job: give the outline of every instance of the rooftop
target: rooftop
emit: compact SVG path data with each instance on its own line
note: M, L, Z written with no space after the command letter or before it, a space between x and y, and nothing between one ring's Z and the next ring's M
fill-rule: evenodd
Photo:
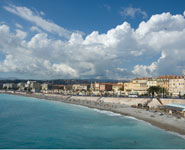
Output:
M180 104L173 103L165 105L162 107L166 108L179 111L185 111L185 104Z

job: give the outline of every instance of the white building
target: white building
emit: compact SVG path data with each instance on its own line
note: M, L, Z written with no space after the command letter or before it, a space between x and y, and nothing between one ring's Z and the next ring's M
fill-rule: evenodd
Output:
M50 83L44 83L42 84L41 85L41 89L42 91L46 91L51 90L51 86L52 87Z
M96 83L91 83L90 88L92 91L99 91L100 83L98 83L94 82Z
M23 91L25 90L25 83L21 82L22 83L18 83L17 86L18 90Z
M4 89L10 89L8 90L16 89L16 84L14 83L4 83L3 86Z
M35 81L27 81L26 85L24 86L27 88L28 92L29 90L33 92L40 92L41 86L40 88L40 83L39 83Z
M149 88L153 86L157 86L158 84L157 79L155 78L148 78L147 84L147 88Z
M185 80L184 76L175 76L174 78L170 79L169 80L169 91L170 95L175 97L178 96L183 96L185 93Z

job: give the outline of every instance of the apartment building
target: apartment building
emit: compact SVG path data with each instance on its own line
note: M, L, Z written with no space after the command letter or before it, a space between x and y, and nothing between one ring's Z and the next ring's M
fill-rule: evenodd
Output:
M18 83L17 86L18 90L23 91L25 90L25 83L21 82L22 83Z
M128 82L125 82L124 85L124 94L127 95L132 94L133 90L133 85L132 81Z
M65 85L59 85L55 84L54 86L53 84L52 92L56 94L58 94L62 93L65 89Z
M153 86L157 86L158 84L157 78L150 77L152 78L148 78L147 83L147 89Z
M168 93L169 91L169 80L175 78L175 76L173 75L168 75L166 76L159 76L157 79L157 85L161 87L166 89Z
M45 83L41 84L41 90L44 91L51 90L52 88L52 84L50 83Z
M100 92L104 92L106 89L106 85L104 83L100 83L99 86L99 90Z
M94 82L96 83L91 83L90 85L90 89L93 91L99 91L100 85L100 83ZM102 86L102 88L103 88L103 87Z
M122 83L114 83L116 84L112 84L112 89L114 92L123 91L124 87L124 84Z
M147 88L148 90L147 84L148 78L137 78L133 80L132 81L133 85L132 83L133 93L134 94L142 95L147 93Z
M183 76L174 76L173 78L169 79L169 93L170 95L175 97L176 96L183 96L185 93L185 77Z
M40 88L40 83L39 83L35 81L27 81L27 84L26 82L25 87L28 88L26 89L31 91L34 92L40 92L41 86Z
M14 83L4 83L3 85L3 89L12 89L10 90L14 89L13 90L17 88L16 84Z
M73 90L76 91L80 91L84 90L85 91L89 90L90 86L89 84L76 84L72 85Z

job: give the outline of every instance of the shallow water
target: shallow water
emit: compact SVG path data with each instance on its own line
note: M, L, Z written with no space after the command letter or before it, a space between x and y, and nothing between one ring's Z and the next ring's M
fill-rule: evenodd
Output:
M185 148L185 140L179 136L170 133L153 126L143 121L140 121L131 117L127 117L110 112L97 110L75 105L58 102L25 97L12 95L0 94L0 148L43 148L84 148L120 148Z

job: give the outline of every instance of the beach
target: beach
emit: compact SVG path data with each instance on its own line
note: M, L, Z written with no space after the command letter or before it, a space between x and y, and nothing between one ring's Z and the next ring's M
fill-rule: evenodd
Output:
M80 105L85 106L90 108L94 108L102 110L110 111L115 113L119 113L119 114L133 117L137 119L145 121L164 130L178 133L182 135L185 135L185 118L181 117L182 118L178 118L174 116L155 111L136 108L131 107L131 105L140 103L144 103L149 99L145 98L110 98L100 97L80 96L66 96L55 94L49 94L35 93L29 94L22 92L10 92L0 91L0 93L11 94L19 95L23 96L39 98L40 99L52 100L66 103ZM166 102L170 102L167 99Z

